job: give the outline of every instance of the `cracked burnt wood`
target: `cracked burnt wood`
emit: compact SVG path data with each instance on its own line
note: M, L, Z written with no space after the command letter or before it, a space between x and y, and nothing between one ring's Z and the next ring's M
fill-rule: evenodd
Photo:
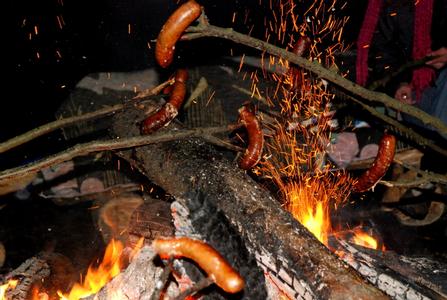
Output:
M14 289L10 289L6 292L5 299L14 300L37 299L36 295L32 294L39 292L45 293L52 299L56 299L58 290L65 291L71 283L76 281L78 275L68 258L60 254L51 252L42 252L28 259L15 269L9 273L3 278L2 282L6 282L10 280L18 280L17 285Z
M343 263L315 238L288 213L284 211L272 196L241 170L219 150L200 139L190 139L179 141L150 145L118 153L155 183L164 189L186 208L197 211L197 205L207 206L207 213L220 213L240 237L247 248L251 257L255 256L258 264L265 270L265 275L277 278L283 284L282 288L291 298L299 299L389 299L386 295L363 279L358 273ZM142 112L135 109L129 109L115 116L112 134L118 137L139 135L138 124L143 118ZM176 130L172 124L162 130ZM197 193L205 195L197 202ZM245 270L238 270L244 275ZM201 233L206 236L207 232Z
M367 279L386 293L393 299L412 299L417 300L440 299L447 299L447 264L442 260L429 257L399 255L391 251L382 252L350 244L344 241L339 241L339 247L336 248L343 251L343 260L355 269Z
M84 298L87 300L94 300L125 299L134 300L138 299L143 300L150 300L153 292L163 271L161 267L156 265L156 260L154 260L156 253L148 246L144 246L138 253L126 269L111 281L102 289L97 294ZM170 299L179 293L178 288L172 282L166 286L166 295Z

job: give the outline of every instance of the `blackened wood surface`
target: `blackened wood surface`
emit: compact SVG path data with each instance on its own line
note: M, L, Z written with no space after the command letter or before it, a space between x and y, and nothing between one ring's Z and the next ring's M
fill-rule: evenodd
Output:
M299 298L308 297L322 299L388 299L383 293L368 283L331 253L288 213L283 210L267 191L261 188L234 163L226 158L213 147L198 139L191 139L141 147L121 154L150 179L188 207L191 193L198 191L205 194L207 203L223 214L242 238L249 251L262 261L266 257L274 262L268 267L279 274L286 272L290 275L289 285L304 290ZM113 134L120 137L130 136L139 134L138 121L142 119L141 112L136 110L124 112L116 116L114 125ZM170 130L170 126L162 130Z
M31 299L34 290L45 293L52 299L57 299L57 290L65 291L71 283L76 281L77 275L69 259L62 255L57 253L47 252L42 252L24 262L17 268L9 273L5 277L5 282L14 279L18 280L17 286L13 289L8 290L6 294L6 299L15 300L20 300Z

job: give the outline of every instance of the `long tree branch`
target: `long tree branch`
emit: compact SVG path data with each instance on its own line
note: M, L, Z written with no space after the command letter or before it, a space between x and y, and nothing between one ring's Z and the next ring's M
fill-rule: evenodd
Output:
M107 107L91 112L76 116L56 120L33 129L27 132L6 141L0 144L0 154L34 139L49 133L57 129L63 128L77 123L93 119L114 113L123 109L127 105L129 105L141 100L143 98L155 95L168 85L172 83L173 80L168 80L155 87L143 91L137 94L133 99L128 102Z
M386 115L381 113L374 108L351 96L347 96L348 98L362 106L366 110L376 117L386 122L402 133L403 133L408 137L418 142L421 146L426 146L439 153L447 157L447 150L440 147L434 143L434 141L423 136L394 119Z
M425 124L431 126L443 135L447 135L447 125L439 119L434 117L415 107L398 101L383 93L375 92L367 89L341 76L337 73L325 68L317 62L313 62L292 53L286 50L263 41L240 33L235 31L231 28L223 28L203 23L199 23L199 25L189 27L184 39L189 40L204 37L213 37L222 38L257 49L282 58L307 70L341 88L367 100L373 102L379 102L390 108L397 110L419 119Z
M51 132L57 129L61 128L84 121L107 115L120 110L124 107L121 103L113 106L103 108L99 110L84 114L67 118L59 119L55 121L48 123L33 129L25 133L10 139L0 144L0 153L6 152L11 149L28 142L36 138Z
M153 135L133 137L131 138L96 141L76 145L68 149L43 159L21 166L5 170L0 173L0 181L9 181L29 173L34 173L46 167L66 161L75 157L87 155L94 152L132 148L150 144L182 139L189 138L207 137L219 133L231 131L241 126L242 125L229 125L222 127L217 127L203 128L174 132L158 133Z

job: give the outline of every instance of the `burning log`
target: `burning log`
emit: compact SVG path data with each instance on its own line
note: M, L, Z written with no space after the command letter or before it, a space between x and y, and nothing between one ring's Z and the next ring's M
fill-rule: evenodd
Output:
M444 263L439 262L426 257L414 257L402 256L390 251L383 252L371 250L361 247L355 246L341 240L339 246L343 252L342 259L361 274L369 281L376 285L387 294L394 299L445 299L447 296L447 275L445 271L447 267Z
M15 287L7 290L5 295L5 299L14 300L21 300L33 298L38 299L37 294L41 292L53 298L57 296L56 293L59 290L65 290L76 278L76 273L69 259L62 255L57 253L43 252L34 257L30 258L24 262L17 268L9 273L4 277L4 281L8 282L12 280L17 280Z
M238 251L248 250L246 259L253 261L254 257L270 281L269 286L281 285L280 289L282 293L292 298L303 299L313 298L330 299L346 299L348 294L354 299L386 299L385 295L376 288L366 282L355 272L344 264L319 242L272 198L267 192L214 148L199 139L193 139L141 147L132 151L120 152L120 156L126 159L150 179L176 198L177 214L181 217L186 217L195 234L199 234L219 251L227 246L219 241L220 236L214 236L213 231L223 226L228 226L225 230L237 234L244 246ZM250 267L250 263L229 260L247 281L243 297L261 299L253 294L257 288L260 292L265 284L256 266ZM129 110L116 116L113 129L114 134L121 137L132 135L139 135L139 131L132 120L143 119L142 113L135 110ZM161 130L173 130L171 125Z
M144 246L135 257L131 264L126 269L126 270L118 275L96 294L85 298L89 300L97 299L100 300L105 300L113 298L114 299L150 299L150 298L158 283L158 279L162 273L163 269L155 265L154 258L156 257L156 253L148 246ZM171 297L178 294L178 290L173 283L166 289L166 294Z

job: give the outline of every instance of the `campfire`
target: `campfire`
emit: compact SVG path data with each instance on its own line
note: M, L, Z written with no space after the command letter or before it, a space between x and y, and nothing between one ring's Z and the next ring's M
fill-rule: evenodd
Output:
M375 101L392 108L397 107L394 99L351 83L337 65L337 56L350 50L343 42L343 30L349 19L344 17L337 19L332 12L343 9L345 4L317 2L302 8L292 1L281 1L273 14L274 22L267 20L264 41L227 29L214 26L205 14L207 9L193 0L189 0L178 7L165 23L155 43L155 58L162 69L176 66L176 46L181 43L192 43L196 38L219 37L261 50L260 59L250 66L249 57L242 56L237 67L221 66L216 68L234 83L218 89L221 80L200 75L217 71L198 67L194 69L179 68L161 85L100 98L106 103L87 103L82 99L62 106L58 120L31 134L0 144L0 153L54 129L63 128L67 142L98 133L112 138L79 144L51 157L0 172L0 186L5 194L45 184L38 195L60 205L90 203L88 209L96 221L94 229L106 243L102 259L95 261L81 274L75 272L70 257L55 252L51 246L1 276L0 299L68 299L346 299L347 295L353 299L439 299L447 297L445 263L429 255L420 257L399 253L388 244L386 234L373 225L377 214L392 219L399 227L429 225L443 218L444 202L435 200L430 202L422 219L412 218L399 209L403 195L413 188L431 184L432 194L441 197L445 176L420 170L421 151L403 148L404 141L398 121L378 113L367 101ZM357 148L348 163L340 158L335 141L351 128L352 115L343 116L339 113L349 100L370 112L387 126L378 127L379 136L372 152L352 158L360 152ZM221 101L219 93L227 92L229 85L240 98ZM77 163L89 171L76 175ZM375 201L374 211L361 205ZM89 111L82 115L73 115L72 105L76 111ZM409 136L419 137L412 129L405 129ZM224 106L235 108L232 114L225 113ZM80 123L95 120L94 126ZM81 164L74 159L85 157Z

